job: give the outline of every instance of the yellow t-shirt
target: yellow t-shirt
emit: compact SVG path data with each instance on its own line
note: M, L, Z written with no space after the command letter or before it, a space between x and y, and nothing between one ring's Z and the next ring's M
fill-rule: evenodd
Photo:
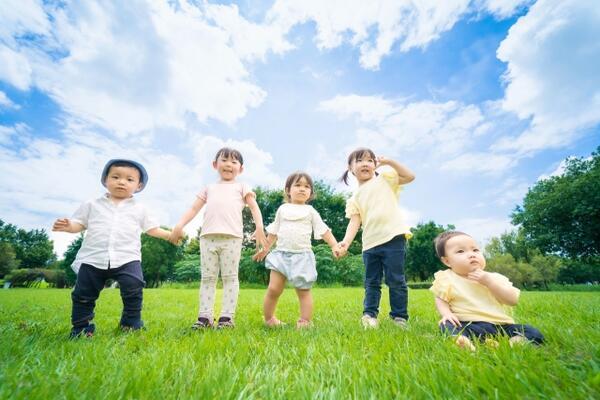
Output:
M395 170L382 173L360 186L346 204L346 217L350 219L351 215L359 214L361 219L363 232L362 237L363 251L385 243L389 241L396 236L404 234L408 240L412 235L405 222L398 205L399 194L402 188L398 182L399 177Z
M449 304L450 309L457 317L461 321L483 321L498 324L514 324L514 320L511 315L512 308L499 302L487 287L477 282L468 279L455 273L450 269L445 270L434 273L434 281L430 290L439 298L445 301ZM490 273L492 278L497 284L513 286L509 279L502 275L497 273Z

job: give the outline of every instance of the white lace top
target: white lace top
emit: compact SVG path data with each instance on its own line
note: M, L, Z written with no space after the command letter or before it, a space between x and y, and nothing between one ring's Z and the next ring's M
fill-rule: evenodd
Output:
M266 228L267 232L277 236L276 250L295 252L302 252L307 250L311 250L311 233L314 233L314 238L318 240L330 229L323 221L318 212L311 205L301 205L285 203L278 208L276 215L275 220Z

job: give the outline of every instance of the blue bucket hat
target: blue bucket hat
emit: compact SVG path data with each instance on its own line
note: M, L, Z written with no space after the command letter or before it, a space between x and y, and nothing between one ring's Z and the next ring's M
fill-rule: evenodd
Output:
M140 179L141 187L135 192L141 192L145 187L147 183L148 179L148 175L144 167L138 162L126 159L110 159L106 164L102 172L101 178L101 182L104 187L107 187L105 182L109 171L112 166L117 163L124 163L129 165L135 168L139 171L140 175Z

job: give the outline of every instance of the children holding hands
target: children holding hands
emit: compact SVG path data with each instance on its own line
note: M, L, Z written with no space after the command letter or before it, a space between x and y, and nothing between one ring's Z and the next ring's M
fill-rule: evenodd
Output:
M238 273L242 247L243 231L242 209L247 205L251 212L255 225L255 237L258 250L265 247L266 241L261 213L256 201L256 195L247 184L236 181L237 176L243 172L243 157L239 151L229 148L222 148L217 152L212 165L219 175L219 182L204 186L189 210L185 212L173 230L170 240L176 244L183 234L183 228L205 207L204 220L200 236L201 270L201 280L199 298L200 305L198 318L191 328L197 329L213 327L213 311L215 299L217 278L220 272L223 283L223 296L221 312L217 324L217 328L233 327L239 289Z
M317 279L316 261L311 246L311 233L315 239L322 239L328 243L337 258L339 249L338 244L329 227L325 224L316 210L306 203L314 198L314 189L313 182L310 176L303 172L295 172L287 178L284 190L286 203L280 206L276 213L275 219L267 228L267 246L253 257L257 261L261 261L266 257L266 268L271 269L269 283L263 306L265 324L270 327L279 326L283 324L275 315L275 311L278 300L283 291L286 281L290 282L295 288L300 304L300 317L296 324L297 328L309 327L311 323L313 307L313 302L310 289ZM268 253L271 247L276 242L276 249Z
M201 260L201 276L198 319L193 325L194 329L214 327L213 314L217 279L220 272L223 282L223 304L216 326L220 328L233 327L239 289L238 273L243 234L242 209L248 205L255 224L256 253L253 260L264 261L271 274L263 304L264 322L269 328L284 325L275 315L278 301L287 281L293 285L299 300L300 316L296 323L297 329L312 325L313 301L310 289L317 279L316 261L311 246L311 236L328 244L337 259L345 254L362 225L363 260L366 268L362 323L364 328L377 328L382 278L389 288L390 317L396 325L405 328L409 317L407 311L408 293L404 272L405 245L411 234L398 207L398 199L402 186L414 180L414 174L399 162L375 155L370 149L360 148L350 153L342 180L347 184L349 173L355 176L359 187L346 203L346 217L350 219L345 236L339 244L316 210L308 204L315 196L312 178L304 172L295 172L288 177L284 185L285 202L277 210L274 221L263 232L263 219L254 194L249 186L235 180L243 171L243 156L235 149L223 148L218 151L212 164L219 177L218 182L205 186L171 232L162 229L150 212L132 197L147 185L148 175L141 163L125 159L111 159L102 170L101 181L108 191L103 197L83 203L70 219L60 218L54 222L53 231L76 233L88 230L72 267L78 275L72 294L71 337L92 336L96 330L93 323L95 303L108 278L119 282L123 306L120 327L126 330L137 330L143 327L141 316L144 281L141 264L141 233L178 243L183 234L183 228L205 207L205 213L200 238ZM506 309L517 304L520 293L503 274L485 272L486 262L475 240L463 232L449 231L438 235L434 244L437 255L449 269L437 272L431 290L435 295L435 304L441 316L439 326L441 331L454 337L458 346L474 350L472 339L482 340L502 334L509 335L511 345L520 342L544 343L544 336L530 325L517 325ZM384 171L376 172L382 166L389 167Z
M431 290L436 295L435 304L441 316L439 325L442 332L456 338L457 346L475 350L472 339L483 341L501 334L509 335L511 345L521 342L543 343L543 335L536 329L528 325L515 324L507 309L511 306L515 306L518 302L520 291L503 275L484 271L486 263L477 243L470 235L456 231L446 231L437 236L434 242L436 254L449 269L436 272Z
M75 287L72 292L71 338L82 336L91 336L95 333L94 315L95 303L108 278L116 280L119 284L123 305L120 327L124 330L137 330L143 327L141 315L144 281L141 264L141 232L166 240L170 237L170 232L160 228L159 224L150 212L133 198L133 194L142 191L148 183L148 175L144 167L138 162L124 159L111 159L105 166L101 175L101 183L109 192L99 198L83 203L71 218L58 218L53 225L52 231L75 233L88 230L72 266L77 275Z

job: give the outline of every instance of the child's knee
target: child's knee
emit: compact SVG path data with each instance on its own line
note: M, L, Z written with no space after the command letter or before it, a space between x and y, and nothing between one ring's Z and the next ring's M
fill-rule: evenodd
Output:
M282 287L278 287L269 285L268 289L267 290L267 295L269 298L276 299L282 294L284 288Z

